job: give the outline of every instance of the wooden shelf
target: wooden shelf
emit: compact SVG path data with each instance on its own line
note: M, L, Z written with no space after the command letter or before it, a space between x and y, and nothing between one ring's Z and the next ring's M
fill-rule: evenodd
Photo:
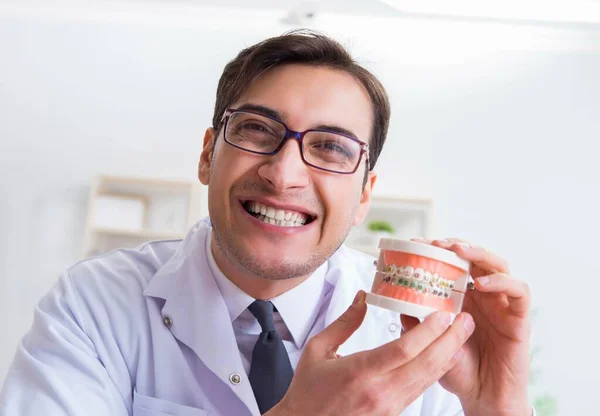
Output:
M198 181L185 181L155 178L126 177L107 175L97 176L90 188L88 219L84 238L83 257L104 253L119 248L133 248L147 241L181 239L187 232L203 215L202 204L202 188Z
M353 228L345 243L348 246L377 257L379 253L376 243L368 244L373 238L371 233L368 229L368 224L373 221L383 221L388 222L395 230L395 234L388 236L393 238L408 239L414 237L425 237L433 235L433 210L434 204L433 199L397 197L373 197L369 211L363 223Z

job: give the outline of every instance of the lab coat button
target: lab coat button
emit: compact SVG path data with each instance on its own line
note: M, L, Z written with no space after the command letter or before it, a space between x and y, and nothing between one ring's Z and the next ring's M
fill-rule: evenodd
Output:
M163 322L166 327L171 328L173 322L171 317L165 315L163 318Z
M399 327L397 323L393 322L388 325L388 330L391 332L395 332L397 331Z
M241 376L237 373L232 373L229 378L231 383L235 385L237 385L241 383Z

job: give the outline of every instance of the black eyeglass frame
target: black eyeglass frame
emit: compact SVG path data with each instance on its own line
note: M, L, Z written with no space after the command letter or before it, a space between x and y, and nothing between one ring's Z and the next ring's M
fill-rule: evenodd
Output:
M314 168L325 171L338 174L351 174L355 173L361 163L363 154L365 154L367 171L369 168L369 148L368 144L350 135L324 129L309 129L301 132L290 129L286 124L279 120L270 116L254 111L229 108L224 113L221 119L221 123L224 124L223 136L225 141L232 146L244 151L261 155L273 155L277 154L289 139L296 139L299 143L301 157L304 163ZM356 165L352 171L342 172L321 167L308 162L305 158L303 151L303 140L305 135L311 132L320 132L340 135L360 144L360 155ZM271 120L281 125L285 128L285 134L281 142L276 149L271 152L263 152L251 150L239 146L228 140L227 133L228 122L231 116L236 113L247 113L261 116Z

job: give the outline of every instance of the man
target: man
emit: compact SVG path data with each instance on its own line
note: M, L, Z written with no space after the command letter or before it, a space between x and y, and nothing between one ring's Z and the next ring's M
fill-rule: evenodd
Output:
M81 262L69 269L36 309L33 327L20 344L0 398L1 415L298 415L531 415L527 402L529 310L527 285L510 277L507 263L485 250L455 239L420 242L445 248L472 262L477 291L468 294L463 311L451 325L448 313L433 313L422 324L403 318L404 335L393 331L397 315L379 308L367 308L364 289L370 286L374 274L373 259L341 245L353 225L360 223L367 213L376 176L373 170L386 136L390 110L385 90L374 76L356 64L338 43L319 34L302 32L269 39L242 51L225 69L218 86L213 125L206 132L197 176L208 187L210 218L197 224L183 241L152 242L133 250L122 250Z

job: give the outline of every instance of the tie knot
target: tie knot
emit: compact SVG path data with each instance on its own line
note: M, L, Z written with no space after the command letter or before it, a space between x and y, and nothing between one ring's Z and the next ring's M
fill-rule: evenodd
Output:
M275 331L274 323L273 318L274 305L269 301L255 300L248 308L258 321L260 325L263 332L268 332Z

